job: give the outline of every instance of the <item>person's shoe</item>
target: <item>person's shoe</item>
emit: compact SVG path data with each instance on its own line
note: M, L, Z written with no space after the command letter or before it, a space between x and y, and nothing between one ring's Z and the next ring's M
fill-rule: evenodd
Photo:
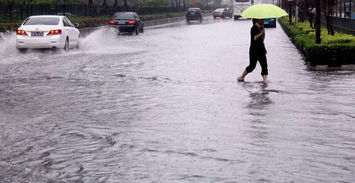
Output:
M237 81L240 82L244 82L244 78L238 77Z

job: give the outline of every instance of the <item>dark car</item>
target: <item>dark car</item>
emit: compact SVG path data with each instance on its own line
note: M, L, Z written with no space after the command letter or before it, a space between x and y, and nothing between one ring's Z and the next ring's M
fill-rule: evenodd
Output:
M275 29L276 25L276 18L267 18L269 19L264 19L264 27L274 27Z
M218 17L223 18L227 17L231 18L233 15L233 13L227 8L219 8L213 11L213 16L214 18Z
M203 14L201 9L199 8L189 8L186 13L186 21L189 22L192 20L196 20L200 22L202 22L203 18Z
M139 17L137 13L133 12L115 12L111 20L109 22L109 26L114 28L118 29L119 32L123 32L137 35L144 32L144 24Z

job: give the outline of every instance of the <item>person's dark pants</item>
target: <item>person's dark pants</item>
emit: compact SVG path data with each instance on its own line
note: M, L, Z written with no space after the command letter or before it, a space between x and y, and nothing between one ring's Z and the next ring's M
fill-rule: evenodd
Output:
M249 55L250 59L250 63L249 65L246 69L246 70L249 74L251 72L255 69L257 62L258 60L260 64L262 69L261 75L264 76L264 75L268 75L268 69L266 55L264 54L251 54Z

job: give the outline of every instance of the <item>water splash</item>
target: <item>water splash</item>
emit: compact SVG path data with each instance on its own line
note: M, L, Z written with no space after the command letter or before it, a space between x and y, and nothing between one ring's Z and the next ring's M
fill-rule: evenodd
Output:
M118 36L118 32L116 30L109 28L102 28L93 32L84 38L83 37L80 41L80 51L84 53L95 54L125 54L139 51L143 51L143 50L139 48L137 50L137 46L136 43L139 42L140 37L136 37L123 35Z

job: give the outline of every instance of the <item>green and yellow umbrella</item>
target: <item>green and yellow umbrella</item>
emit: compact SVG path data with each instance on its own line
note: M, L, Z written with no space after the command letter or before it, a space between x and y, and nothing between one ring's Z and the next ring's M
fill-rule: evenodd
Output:
M265 19L266 18L277 18L285 16L289 15L284 11L284 10L277 6L272 4L257 4L252 6L251 6L243 11L241 14L242 17L247 18Z

